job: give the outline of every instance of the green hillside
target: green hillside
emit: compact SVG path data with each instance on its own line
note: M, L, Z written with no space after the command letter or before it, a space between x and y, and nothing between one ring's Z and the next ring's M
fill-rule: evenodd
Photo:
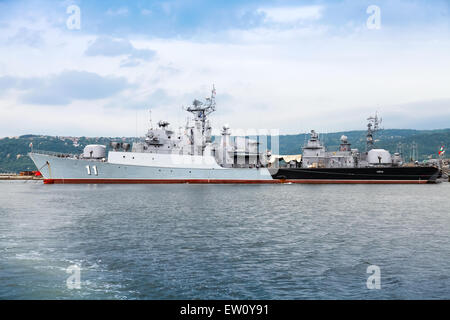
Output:
M133 142L136 138L112 138L100 137L96 138L80 137L63 137L28 135L23 135L25 136L5 138L0 139L0 172L19 172L25 170L36 170L35 166L27 154L30 150L29 144L33 142L33 148L42 150L76 154L81 153L84 147L89 144L103 144L108 146L110 141L114 140L116 141L120 140L128 142ZM400 145L402 150L405 160L409 160L412 154L412 146L416 142L418 151L418 160L422 160L426 159L430 156L436 158L439 147L443 145L450 146L450 129L432 130L384 129L376 134L376 147L387 149L391 152L397 152ZM365 131L350 131L348 132L342 132L323 134L319 136L329 150L336 150L339 145L340 137L345 134L352 144L352 148L357 148L360 150L365 150ZM304 143L308 138L309 134L299 134L297 135L281 135L279 140L280 144L280 154L296 154L301 153L301 149Z
M9 138L4 138L0 139L0 172L18 172L26 170L36 170L34 164L26 154L31 150L29 145L32 143L34 149L59 152L64 153L78 154L82 153L84 146L91 144L103 144L109 146L109 142L113 140L116 141L122 140L130 143L135 138L107 138L103 137L95 138L81 137L77 138L69 137L39 136L35 135L24 135L24 136Z

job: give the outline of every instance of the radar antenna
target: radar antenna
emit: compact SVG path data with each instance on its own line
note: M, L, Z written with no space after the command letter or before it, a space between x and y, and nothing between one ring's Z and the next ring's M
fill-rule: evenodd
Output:
M210 114L215 111L216 103L215 104L215 99L216 91L214 86L213 84L213 88L211 92L211 96L206 98L205 97L205 102L202 102L196 99L195 98L191 106L183 108L187 111L192 113L198 117L202 117Z
M206 131L205 130L205 124L207 116L216 110L216 104L215 100L216 90L214 84L211 92L211 96L206 98L204 102L194 99L192 105L187 107L183 107L184 110L189 112L193 114L195 120L200 120L202 123L202 132Z

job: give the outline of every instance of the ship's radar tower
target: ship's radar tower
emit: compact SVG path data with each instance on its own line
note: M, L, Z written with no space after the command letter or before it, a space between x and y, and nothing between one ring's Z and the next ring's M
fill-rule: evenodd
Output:
M382 122L382 118L377 117L379 116L375 112L375 116L370 116L367 120L369 121L368 122L367 126L368 128L366 136L366 151L368 151L372 149L374 145L374 134L380 130L380 126Z
M215 100L216 90L213 84L213 88L211 92L211 96L206 98L204 102L202 102L196 99L193 101L192 105L184 108L184 110L188 111L194 115L194 121L201 121L202 125L202 133L204 133L206 128L206 124L207 116L216 110L216 104Z

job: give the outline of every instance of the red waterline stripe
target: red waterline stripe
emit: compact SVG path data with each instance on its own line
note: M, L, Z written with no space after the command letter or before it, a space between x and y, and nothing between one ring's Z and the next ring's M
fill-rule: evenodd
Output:
M289 183L312 184L425 184L430 181L424 180L331 180L313 179L310 180L284 180L283 184L284 183Z
M210 179L44 179L44 184L187 184L185 183L192 184L279 184L288 183L311 184L424 184L428 182L427 180L336 180L314 179L307 180L299 179L294 179L252 180L240 180L218 179L208 180Z

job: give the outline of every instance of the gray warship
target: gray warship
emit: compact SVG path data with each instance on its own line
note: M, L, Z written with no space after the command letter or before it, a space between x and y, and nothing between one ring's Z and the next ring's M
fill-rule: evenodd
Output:
M216 110L215 96L216 92L214 86L211 95L202 101L195 99L191 105L183 109L192 115L182 130L178 132L172 129L167 121L159 121L156 128L151 126L143 139L132 144L120 142L112 142L106 155L107 145L89 145L85 147L82 154L72 155L36 150L32 150L29 155L44 178L44 183L48 184L59 183L275 183L280 181L273 179L267 168L267 150L260 150L258 141L243 137L236 137L232 140L230 127L226 124L222 127L221 136L213 142L211 124L208 116Z
M442 173L438 167L421 165L405 166L404 162L400 153L391 154L388 150L375 148L374 143L374 135L380 128L381 119L376 114L367 119L366 150L361 152L357 149L352 149L347 137L343 135L340 140L340 145L338 151L328 151L319 139L319 135L312 129L308 143L303 147L301 161L290 161L285 168L279 168L272 171L273 178L300 183L364 183L368 184L381 183L435 183Z

